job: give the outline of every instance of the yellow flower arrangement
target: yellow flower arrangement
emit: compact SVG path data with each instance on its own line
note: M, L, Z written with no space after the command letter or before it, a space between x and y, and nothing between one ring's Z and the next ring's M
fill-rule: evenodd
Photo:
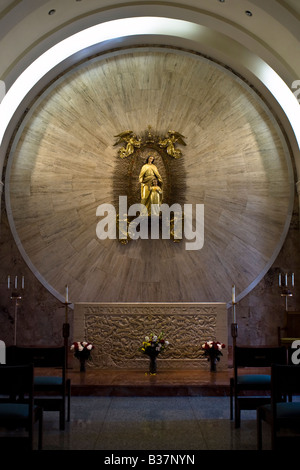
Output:
M150 375L156 375L156 358L160 352L164 351L165 348L169 345L168 341L164 340L162 331L158 336L153 334L145 337L140 350L142 353L148 355L150 359L150 364L149 371Z
M168 341L164 340L163 336L163 332L161 332L158 336L154 334L148 335L150 336L145 336L145 338L140 349L142 353L149 355L157 355L161 352L169 345Z

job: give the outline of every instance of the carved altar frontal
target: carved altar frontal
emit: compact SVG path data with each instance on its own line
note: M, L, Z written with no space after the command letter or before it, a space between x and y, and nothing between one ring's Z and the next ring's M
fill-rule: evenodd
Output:
M103 369L140 369L147 370L149 358L139 351L146 335L164 333L164 337L170 344L159 356L159 369L199 369L208 370L207 358L203 356L202 345L205 341L212 340L223 342L226 346L216 368L224 371L228 366L228 358L227 351L228 341L227 312L225 303L75 303L74 308L74 341L90 341L95 347L92 352L92 359L89 363L88 367Z

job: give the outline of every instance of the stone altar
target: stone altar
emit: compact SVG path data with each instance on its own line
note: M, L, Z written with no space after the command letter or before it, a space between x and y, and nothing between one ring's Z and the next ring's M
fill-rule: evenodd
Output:
M169 341L170 345L158 358L158 369L209 369L207 358L203 356L201 346L205 341L212 340L223 342L227 346L222 351L222 355L216 369L225 370L228 366L228 342L227 311L225 303L74 303L74 341L89 341L95 346L88 367L104 369L143 369L147 370L149 358L139 351L145 336L151 333L158 334L163 330L165 339Z

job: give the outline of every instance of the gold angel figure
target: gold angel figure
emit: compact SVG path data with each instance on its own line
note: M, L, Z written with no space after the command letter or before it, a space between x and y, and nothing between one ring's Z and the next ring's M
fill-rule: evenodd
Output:
M138 137L132 132L133 131L127 130L115 136L119 139L118 140L114 145L114 146L119 145L122 141L126 142L127 145L119 149L119 154L121 158L124 158L129 156L134 153L135 148L140 148L141 144L141 140L136 138Z
M168 155L169 155L174 158L178 158L181 157L182 153L180 150L175 148L175 143L177 142L182 145L186 146L186 144L183 139L185 138L184 136L179 133L178 132L169 130L167 134L166 135L165 139L164 139L158 142L161 148L166 148Z

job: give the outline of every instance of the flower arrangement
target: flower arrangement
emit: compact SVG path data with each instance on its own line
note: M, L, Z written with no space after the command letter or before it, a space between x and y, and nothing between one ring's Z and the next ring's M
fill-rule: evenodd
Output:
M140 348L141 352L150 356L156 356L161 352L169 345L168 341L164 340L163 336L163 332L161 332L158 336L153 334L149 335L150 336L145 336L145 339L142 344L142 347Z
M159 353L164 351L165 348L169 345L168 341L164 340L162 331L158 336L153 334L146 336L144 340L140 349L142 353L148 355L150 359L149 372L150 375L156 375L156 359Z
M90 359L90 355L91 351L94 347L91 343L83 341L84 342L75 342L71 345L70 350L74 352L74 356L80 360L81 366L81 371L85 371L85 361Z
M225 348L225 344L221 343L218 341L206 341L202 346L203 351L204 349L204 355L209 357L214 356L218 358L218 360L220 360L219 356L222 355L222 349Z
M218 341L206 341L202 346L203 351L204 349L204 355L208 357L208 361L212 362L211 363L211 371L215 371L215 367L216 361L220 361L220 356L222 356L222 349L225 348L225 344Z

